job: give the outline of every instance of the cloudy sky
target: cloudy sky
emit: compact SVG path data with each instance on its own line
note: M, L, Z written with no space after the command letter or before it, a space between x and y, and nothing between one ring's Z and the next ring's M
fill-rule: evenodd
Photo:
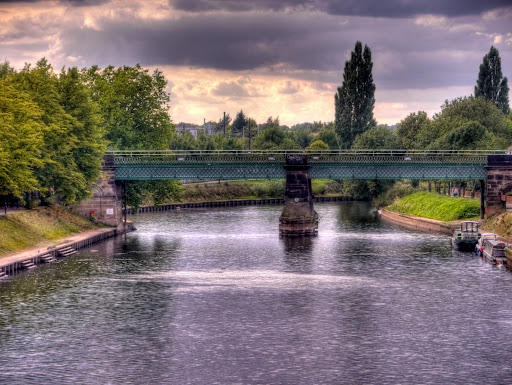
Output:
M115 66L140 64L149 69L159 68L168 80L172 106L170 112L174 122L202 123L203 119L217 121L225 110L233 116L241 109L259 122L264 122L268 116L279 116L282 124L292 125L299 122L319 120L330 121L334 118L334 92L341 83L344 64L358 39L372 50L376 91L375 117L379 123L395 124L412 112L423 110L432 116L445 100L472 94L482 59L493 44L500 52L504 76L512 79L512 0L184 0L78 0L28 1L0 0L0 60L8 60L16 69L46 56L57 70L63 67Z

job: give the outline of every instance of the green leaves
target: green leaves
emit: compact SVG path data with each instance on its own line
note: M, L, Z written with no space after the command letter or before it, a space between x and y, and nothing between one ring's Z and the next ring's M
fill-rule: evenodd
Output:
M480 97L492 102L494 105L506 115L510 112L509 101L509 96L508 79L502 75L501 65L501 61L498 50L493 45L488 54L484 55L483 62L480 66L477 82L474 93L475 97Z
M342 86L338 87L338 91L335 95L335 129L340 141L340 147L344 149L351 148L356 137L372 127L376 125L373 114L375 86L373 82L372 71L373 65L371 57L371 51L366 44L363 53L362 43L357 41L354 50L351 55L351 59L345 63Z
M40 185L34 174L34 169L42 166L41 153L45 128L41 118L42 112L38 106L31 100L29 95L16 89L9 80L0 80L0 195L12 194L20 198L24 192L40 189Z
M395 131L387 127L383 126L378 126L372 128L358 136L354 142L352 147L355 149L401 149L401 142Z
M175 132L175 128L171 121L168 111L170 98L165 89L167 82L161 72L156 70L151 74L140 66L131 67L125 66L117 68L110 66L102 70L97 67L83 70L82 74L92 90L93 99L98 103L102 118L101 123L106 131L106 138L110 143L110 147L114 149L156 149L161 150L168 149L171 138Z

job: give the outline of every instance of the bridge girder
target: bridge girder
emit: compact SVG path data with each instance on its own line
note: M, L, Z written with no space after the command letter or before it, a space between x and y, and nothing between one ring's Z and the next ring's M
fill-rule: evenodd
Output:
M424 150L342 150L340 151L322 151L306 154L311 167L310 174L312 178L346 179L403 179L430 180L443 179L460 180L481 180L486 178L487 157L491 154L503 154L503 151L446 151ZM250 179L281 179L285 177L284 166L286 162L286 156L295 152L289 151L172 151L113 151L108 154L114 159L117 180L162 180L169 179L182 180L205 179L223 180Z

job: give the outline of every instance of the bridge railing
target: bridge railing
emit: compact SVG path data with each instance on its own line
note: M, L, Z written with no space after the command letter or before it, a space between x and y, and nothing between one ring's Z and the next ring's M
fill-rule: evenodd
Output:
M506 154L506 150L428 150L420 149L416 150L388 149L377 150L369 149L360 150L320 150L308 151L286 150L180 150L173 151L167 150L113 150L107 151L107 155L113 155L117 165L130 164L163 164L186 163L202 164L221 163L284 163L287 155L294 154L308 154L310 164L352 163L410 163L433 164L447 163L454 164L486 164L488 155L495 154Z

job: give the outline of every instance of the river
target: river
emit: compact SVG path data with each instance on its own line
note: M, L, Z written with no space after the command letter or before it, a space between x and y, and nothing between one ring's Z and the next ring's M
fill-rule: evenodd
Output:
M0 282L0 384L446 384L512 384L512 368L508 360L512 351L512 272L488 264L471 254L452 251L448 236L405 230L383 221L368 203L344 202L315 205L321 219L318 237L292 240L279 238L277 229L281 206L242 207L146 214L134 217L138 231L94 246L60 262Z

